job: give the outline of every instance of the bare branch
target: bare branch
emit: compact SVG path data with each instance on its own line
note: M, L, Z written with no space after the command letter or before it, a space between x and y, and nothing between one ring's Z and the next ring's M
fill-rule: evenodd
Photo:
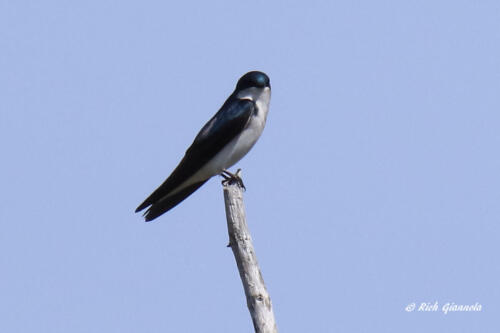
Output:
M237 183L227 182L224 186L224 194L227 222L229 237L229 245L232 249L243 285L247 301L247 305L251 315L256 333L278 333L277 328L272 307L271 299L267 291L262 277L253 246L251 236L247 226L244 206L242 189Z

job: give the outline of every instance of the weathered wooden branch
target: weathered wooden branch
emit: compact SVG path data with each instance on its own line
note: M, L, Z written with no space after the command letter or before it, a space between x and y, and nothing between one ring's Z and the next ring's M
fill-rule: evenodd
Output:
M262 277L253 246L251 236L247 226L244 206L242 189L238 183L233 183L229 182L223 186L225 206L229 238L229 245L232 249L243 285L247 301L247 305L251 315L254 327L256 333L278 333L277 328L272 307L271 299L267 291Z

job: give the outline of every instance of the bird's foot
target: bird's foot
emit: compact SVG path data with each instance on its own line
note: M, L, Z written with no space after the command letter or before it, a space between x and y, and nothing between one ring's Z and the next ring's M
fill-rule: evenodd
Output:
M222 181L222 185L228 185L236 183L237 184L246 191L246 188L241 178L241 169L238 169L235 174L232 173L227 170L223 170L221 174L220 175L225 179Z

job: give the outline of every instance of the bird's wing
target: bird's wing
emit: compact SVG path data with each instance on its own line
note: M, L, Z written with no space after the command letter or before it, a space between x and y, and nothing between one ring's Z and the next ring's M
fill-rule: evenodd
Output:
M172 202L166 198L170 193L192 176L199 170L220 151L227 144L245 128L256 108L253 101L245 99L236 101L229 98L211 120L207 122L197 135L194 141L186 152L184 157L176 168L172 173L136 210L136 213L151 205L150 211L156 203L167 208L162 213L172 208L183 200L194 191L187 191L185 196L181 198L175 198L176 203L172 206ZM203 181L196 189L204 183Z
M203 160L203 165L216 155L219 151L245 128L256 108L255 103L247 99L232 101L227 101L208 123L200 130L193 143L186 152L186 157L193 155Z

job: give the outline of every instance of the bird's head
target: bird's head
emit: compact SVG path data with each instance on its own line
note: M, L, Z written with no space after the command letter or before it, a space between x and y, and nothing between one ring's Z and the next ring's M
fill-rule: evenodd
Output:
M239 80L236 87L236 91L241 91L248 88L266 88L266 87L270 88L270 80L268 76L264 73L259 71L251 71L242 76Z

